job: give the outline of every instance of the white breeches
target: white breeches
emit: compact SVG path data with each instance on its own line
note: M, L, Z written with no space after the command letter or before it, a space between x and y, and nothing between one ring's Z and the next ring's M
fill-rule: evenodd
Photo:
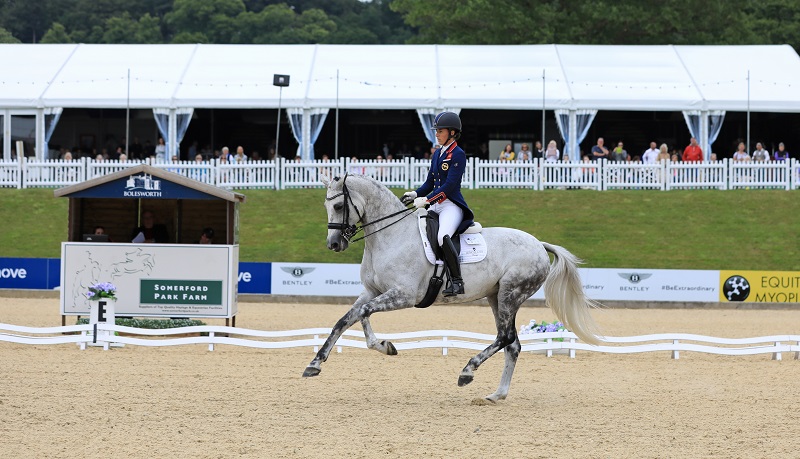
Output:
M429 208L439 214L439 229L437 237L440 247L443 243L443 239L445 235L452 237L453 234L461 223L463 218L463 210L448 199L444 201L433 205Z

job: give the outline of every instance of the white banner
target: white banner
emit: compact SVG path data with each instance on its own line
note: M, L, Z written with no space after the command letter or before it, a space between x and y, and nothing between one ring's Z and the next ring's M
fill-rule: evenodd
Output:
M289 263L272 263L271 294L290 295L331 296L358 296L363 290L360 278L360 265L356 264Z
M117 287L116 316L194 317L232 317L237 311L238 245L131 244L123 243L98 243L64 242L62 246L61 263L61 313L67 315L88 315L90 310L88 301L85 295L91 285L108 282Z
M617 269L597 268L580 268L580 272L584 292L591 298L597 300L694 302L719 302L719 271L705 270L670 270L621 268ZM360 265L347 264L272 263L272 294L281 294L323 296L358 296L362 290L360 279ZM536 299L544 299L544 292L542 288L531 298Z

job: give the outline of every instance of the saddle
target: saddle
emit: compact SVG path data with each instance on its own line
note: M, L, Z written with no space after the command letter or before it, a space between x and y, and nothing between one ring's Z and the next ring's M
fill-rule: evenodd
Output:
M419 217L426 219L426 234L431 248L437 260L442 260L443 256L442 249L438 243L439 217L438 213L429 210L426 215ZM444 268L439 273L439 264L434 264L434 273L430 280L428 288L422 301L414 306L416 308L427 308L434 302L440 291L444 283ZM452 236L451 239L456 249L457 254L461 252L461 239L459 235L464 234L481 232L482 228L480 224L476 224L473 220L466 220L461 223Z

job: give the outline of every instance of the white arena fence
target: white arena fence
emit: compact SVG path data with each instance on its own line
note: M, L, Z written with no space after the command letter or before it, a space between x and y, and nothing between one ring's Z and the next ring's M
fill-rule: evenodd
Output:
M57 327L30 327L0 324L0 342L35 345L76 344L83 350L88 346L98 346L107 349L122 345L157 347L196 344L208 345L208 350L213 351L216 345L227 345L266 349L309 348L316 352L328 336L330 328L313 328L283 331L266 331L224 326L197 326L166 329L144 329L99 323ZM623 337L605 337L603 345L594 346L579 342L577 336L567 331L519 334L523 352L543 352L550 358L554 352L567 354L572 358L576 358L576 350L614 354L631 354L649 352L667 352L674 359L679 359L681 351L733 356L771 354L773 360L782 360L782 353L795 352L795 360L800 359L800 335L777 335L746 338L723 338L681 333L669 333ZM447 355L449 349L483 350L496 339L494 335L454 330L427 330L415 332L391 333L376 333L379 340L391 340L398 350L441 349L443 355ZM363 333L355 330L347 330L337 343L337 351L341 353L343 347L367 349Z
M600 191L614 189L646 189L663 190L686 189L779 189L788 190L800 188L800 161L793 159L783 162L734 162L728 159L712 162L663 162L652 164L637 162L612 162L604 160L596 162L549 162L538 159L530 162L509 162L471 158L467 162L461 185L466 188L516 188L536 190L555 189L591 189ZM410 189L418 187L426 180L431 161L408 158L400 160L362 160L347 158L339 160L292 161L280 158L275 161L232 163L216 160L200 162L191 161L159 162L148 160L143 162L208 184L233 189L268 189L321 188L320 175L340 176L347 172L371 176L388 187ZM33 187L59 187L75 184L143 163L139 161L98 161L87 158L72 161L23 159L22 161L0 161L0 187L24 188Z

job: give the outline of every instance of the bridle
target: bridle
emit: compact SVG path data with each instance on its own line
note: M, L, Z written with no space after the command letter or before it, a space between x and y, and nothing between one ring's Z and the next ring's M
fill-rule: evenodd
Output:
M347 173L343 177L342 190L341 192L330 197L326 197L326 201L331 201L341 196L344 196L344 202L343 219L341 223L335 223L329 222L327 225L328 229L337 230L341 231L343 238L351 243L360 241L397 223L409 215L415 208L412 206L367 223L363 223L363 217L357 206L356 206L346 185ZM366 233L365 228L369 226L404 213L405 215L386 226L370 233ZM350 209L351 205L359 217L355 224L348 224L350 217ZM363 230L364 235L355 239L350 239ZM335 177L332 181L338 181L339 177Z

